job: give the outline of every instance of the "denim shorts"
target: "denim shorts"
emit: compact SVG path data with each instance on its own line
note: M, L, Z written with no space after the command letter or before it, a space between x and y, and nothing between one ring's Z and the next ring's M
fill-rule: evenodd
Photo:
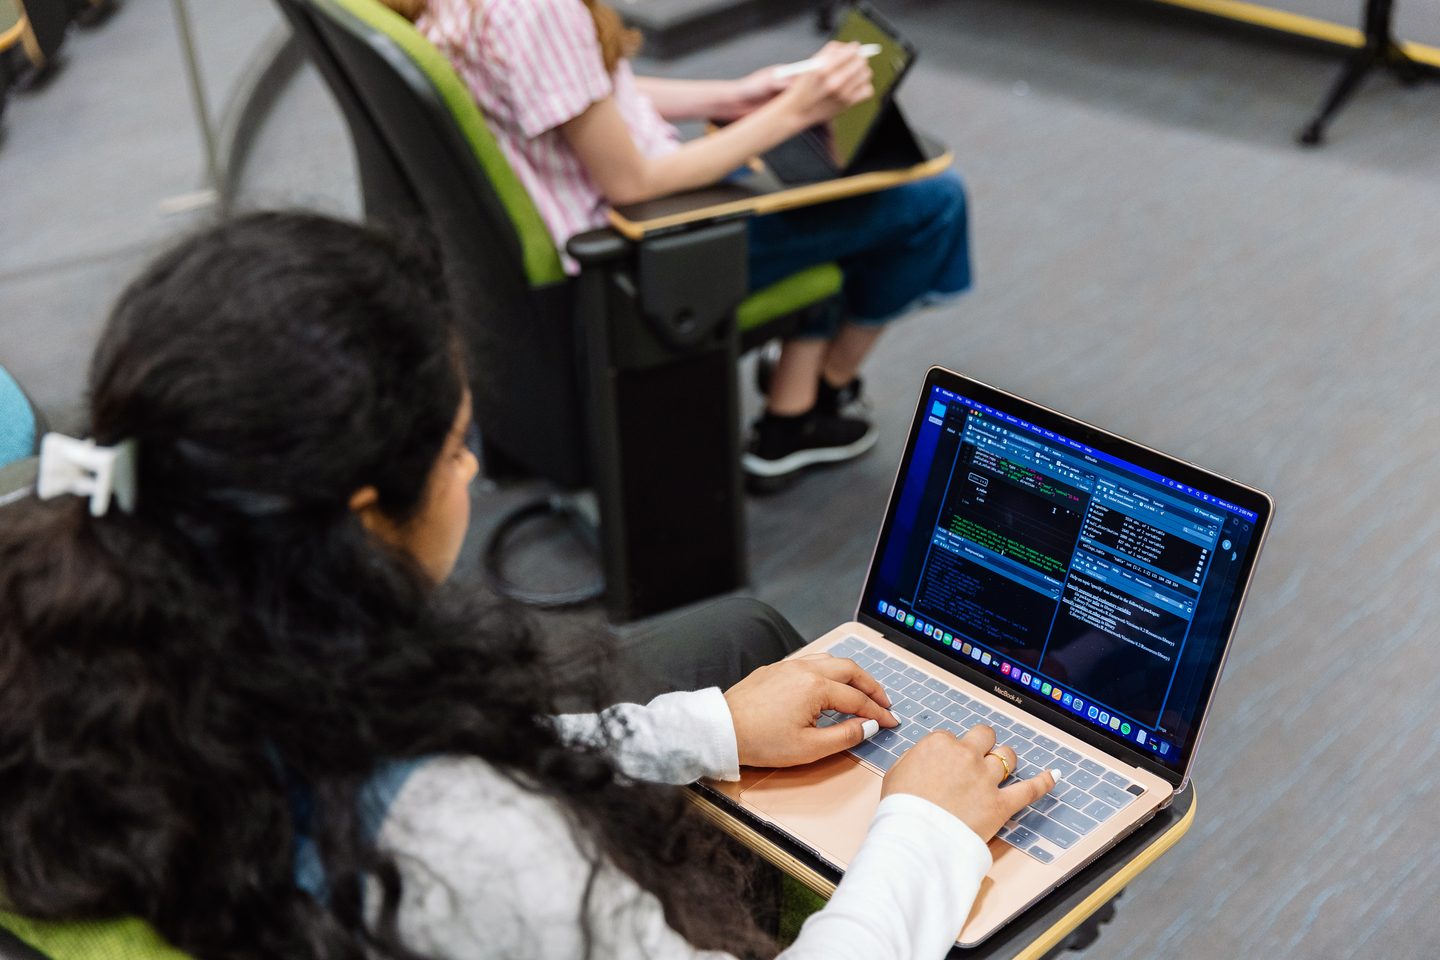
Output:
M917 307L950 299L971 286L966 197L962 181L952 172L874 193L754 218L748 224L750 285L756 291L805 268L835 261L844 272L844 311L825 311L801 327L796 337L832 338L841 320L864 325L883 325Z

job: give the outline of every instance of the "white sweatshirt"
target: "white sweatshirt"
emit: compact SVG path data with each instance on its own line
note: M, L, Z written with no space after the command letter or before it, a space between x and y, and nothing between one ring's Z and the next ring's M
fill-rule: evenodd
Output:
M395 855L405 883L399 921L404 938L415 949L446 960L566 960L583 956L582 903L588 911L593 958L673 960L728 955L695 949L666 924L659 901L612 864L602 862L588 905L584 899L592 865L559 804L516 785L479 758L440 758L417 767L398 792L377 834L380 846ZM992 859L985 844L955 816L916 796L892 795L879 804L866 839L827 906L808 920L783 960L925 960L943 957L959 932ZM734 729L728 707L718 687L660 696L647 705L621 704L601 714L559 717L562 732L576 741L596 736L601 724L621 720L629 732L614 753L622 771L633 778L680 785L705 776L734 781L739 775Z

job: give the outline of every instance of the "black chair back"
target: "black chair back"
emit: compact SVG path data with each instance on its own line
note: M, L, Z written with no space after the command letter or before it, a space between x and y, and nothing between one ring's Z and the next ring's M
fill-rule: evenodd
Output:
M354 108L346 112L353 129L370 121L416 200L421 215L440 243L454 307L467 343L476 420L489 450L497 450L513 463L567 488L584 486L588 474L580 395L579 356L572 303L573 285L556 272L555 282L537 286L528 279L523 244L501 199L452 112L429 75L393 38L333 0L280 0L301 7L338 70L327 78L333 89L348 84Z

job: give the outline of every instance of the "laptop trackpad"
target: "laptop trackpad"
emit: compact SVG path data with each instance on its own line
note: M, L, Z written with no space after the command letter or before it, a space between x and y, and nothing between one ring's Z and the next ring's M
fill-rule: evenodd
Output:
M858 850L880 800L882 777L844 753L802 767L778 770L741 793L742 802L819 852L838 867L845 868Z

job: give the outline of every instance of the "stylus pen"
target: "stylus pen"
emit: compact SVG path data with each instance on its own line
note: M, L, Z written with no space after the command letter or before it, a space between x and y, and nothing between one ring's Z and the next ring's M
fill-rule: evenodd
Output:
M779 66L774 71L774 75L778 80L791 77L818 69L821 65L820 58L811 58ZM875 43L861 45L859 53L866 58L873 58L883 51L882 45Z

